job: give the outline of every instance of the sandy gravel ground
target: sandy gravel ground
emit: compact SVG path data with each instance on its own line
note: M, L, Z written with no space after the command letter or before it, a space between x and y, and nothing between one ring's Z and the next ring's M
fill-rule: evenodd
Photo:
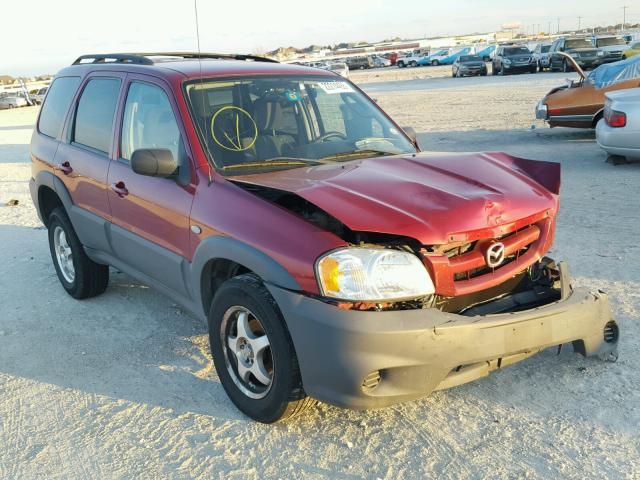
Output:
M416 126L423 149L440 151L503 150L516 155L562 162L563 170L562 208L553 256L569 261L576 283L608 291L623 333L619 361L613 364L580 357L566 349L558 358L552 350L471 384L381 411L354 412L321 405L300 419L276 426L263 426L243 418L228 401L212 367L203 326L159 294L113 270L109 289L103 296L80 303L69 298L58 284L48 251L46 234L28 200L28 144L36 108L0 112L0 299L0 478L378 478L392 480L400 478L589 478L640 479L640 245L639 199L640 164L612 167L594 142L593 132L531 128L534 103L558 79L547 75L518 77L452 80L428 79L394 84L370 93L401 123ZM9 199L19 199L18 207L3 206Z

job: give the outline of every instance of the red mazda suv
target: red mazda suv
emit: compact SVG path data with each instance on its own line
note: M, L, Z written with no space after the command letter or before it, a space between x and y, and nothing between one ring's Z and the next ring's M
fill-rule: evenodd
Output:
M553 346L569 344L580 354L615 359L619 333L605 294L571 286L566 266L544 256L552 243L559 203L560 167L556 163L525 160L502 153L450 154L421 153L413 130L400 127L355 85L329 71L285 64L254 56L183 53L84 55L56 75L41 110L31 144L33 202L48 232L53 264L63 288L77 300L99 295L107 288L110 265L155 288L208 324L211 352L220 381L233 403L249 417L268 424L300 412L318 400L349 408L375 408L417 398L473 380Z

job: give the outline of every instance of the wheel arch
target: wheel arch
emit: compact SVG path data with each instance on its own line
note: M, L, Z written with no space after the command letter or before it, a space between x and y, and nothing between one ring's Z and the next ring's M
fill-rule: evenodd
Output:
M56 208L61 206L69 213L72 202L70 195L62 181L52 173L47 171L43 171L38 173L35 179L36 194L33 199L39 216L44 225L48 227L48 222L51 212Z
M592 123L592 127L594 128L596 127L598 122L603 118L604 114L604 108L602 108L594 114L594 115Z
M282 265L266 254L255 248L239 240L229 237L216 236L207 238L201 242L197 249L193 259L191 272L192 288L197 289L193 297L200 300L204 315L208 315L211 304L217 290L223 282L238 275L249 273L255 273L263 282L291 290L301 290L297 281Z

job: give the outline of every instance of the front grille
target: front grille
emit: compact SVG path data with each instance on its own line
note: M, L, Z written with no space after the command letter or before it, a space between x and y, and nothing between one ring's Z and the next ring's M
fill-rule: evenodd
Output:
M486 289L492 286L506 281L526 269L541 257L548 246L549 234L552 230L553 220L549 218L525 225L505 234L492 237L484 237L468 242L460 242L427 248L423 257L427 267L433 275L437 294L445 296L459 296ZM491 246L498 242L504 246L504 257L496 266L491 266L487 259Z

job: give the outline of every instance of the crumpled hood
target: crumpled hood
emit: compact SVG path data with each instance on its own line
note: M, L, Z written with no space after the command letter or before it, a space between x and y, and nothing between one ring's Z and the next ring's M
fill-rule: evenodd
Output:
M479 230L494 229L539 214L555 215L557 210L560 176L560 164L520 159L501 153L475 153L471 154L422 154L376 158L250 175L236 176L230 179L294 193L334 216L353 231L377 232L404 236L416 239L423 244L442 244L465 237L466 233Z

